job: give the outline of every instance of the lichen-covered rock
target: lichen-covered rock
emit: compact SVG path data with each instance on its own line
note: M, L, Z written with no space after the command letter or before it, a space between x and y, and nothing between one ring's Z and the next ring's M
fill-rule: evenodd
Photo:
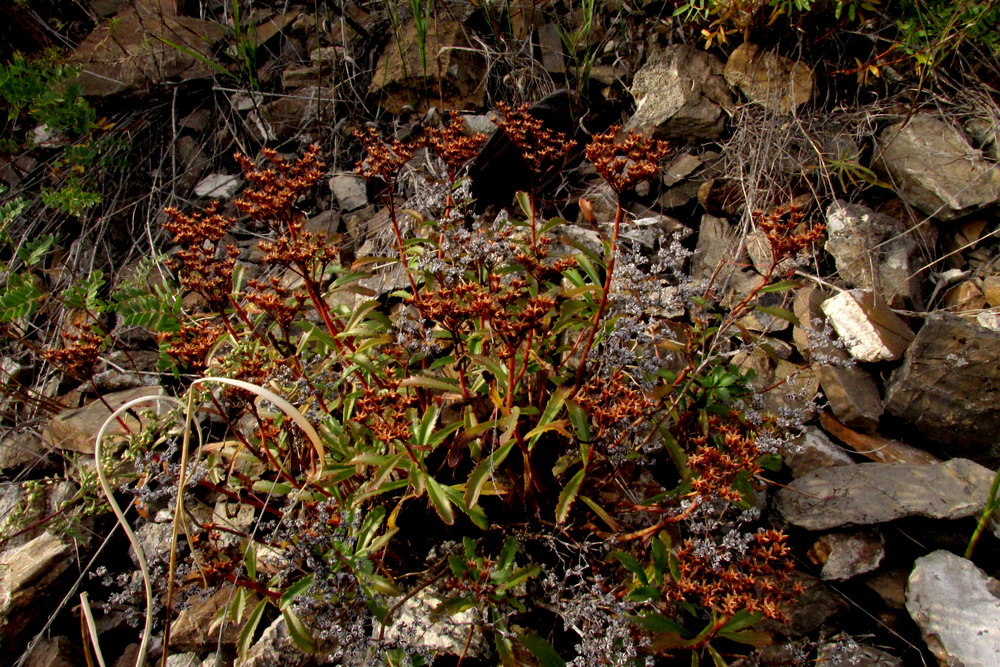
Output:
M658 138L699 138L712 139L720 137L725 124L725 111L732 106L732 99L722 75L723 65L716 57L699 49L684 45L673 45L652 53L633 79L631 93L636 102L636 111L627 124L627 129L637 129Z

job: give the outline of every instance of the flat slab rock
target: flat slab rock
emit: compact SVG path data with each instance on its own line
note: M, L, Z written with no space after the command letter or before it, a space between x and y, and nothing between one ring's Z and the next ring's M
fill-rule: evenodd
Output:
M810 530L827 530L847 525L872 525L906 517L919 516L942 519L953 519L974 516L982 511L994 474L991 470L966 459L952 459L940 465L930 465L899 463L867 463L818 469L794 481L776 495L777 508L789 523Z
M939 550L917 560L908 581L906 600L906 608L918 626L928 647L943 665L1000 665L1000 582L990 577L968 560L944 550Z

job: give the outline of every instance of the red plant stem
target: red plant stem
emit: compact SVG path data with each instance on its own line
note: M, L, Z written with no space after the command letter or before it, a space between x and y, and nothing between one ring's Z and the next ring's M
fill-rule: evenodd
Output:
M607 308L617 253L617 240L619 236L620 226L624 216L624 209L619 195L617 205L610 251L610 256L606 264L606 275L600 301L582 353L576 376L574 393L581 388L586 369L587 361L603 316Z
M387 206L389 209L391 223L394 231L397 243L397 247L400 257L401 264L413 291L413 295L416 296L418 291L416 284L410 272L406 258L402 235L401 233L395 208L394 195L394 188L392 182L389 178L387 188Z
M88 380L88 381L92 389L102 403L109 411L109 413L114 413L116 409L112 407L98 389L92 376ZM116 416L116 420L123 430L125 434L132 435L131 430L121 416Z

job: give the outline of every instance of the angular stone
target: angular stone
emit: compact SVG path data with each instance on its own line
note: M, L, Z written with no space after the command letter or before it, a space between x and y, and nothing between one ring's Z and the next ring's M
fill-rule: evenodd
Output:
M938 519L955 519L978 515L983 509L994 474L991 470L966 459L953 459L939 465L865 463L849 466L821 468L795 480L776 494L776 508L790 524L809 530L824 530L851 525L871 525L911 516L921 516Z
M815 81L815 76L811 68L800 62L794 61L771 52L762 51L758 46L746 42L734 50L725 65L724 74L725 80L739 89L748 99L773 111L789 114L812 98Z
M293 94L281 97L258 107L259 112L251 113L247 120L254 123L257 127L260 137L266 140L280 140L315 131L324 124L333 122L337 97L334 88L314 86L299 88Z
M540 53L543 67L549 74L558 75L566 75L566 66L563 54L564 47L558 26L550 22L541 26L537 32Z
M450 109L462 109L481 106L485 95L486 59L477 47L469 42L464 26L457 21L442 20L432 23L432 28L427 32L423 50L426 55L427 71L423 71L420 54L421 50L416 26L412 21L404 25L399 36L393 36L379 60L369 93L379 98L382 108L391 113L399 113L406 105L412 105L419 110L425 110L432 105Z
M13 654L18 653L15 649L25 637L32 624L50 611L46 603L47 597L55 593L54 586L58 579L69 567L73 561L73 549L51 533L46 532L22 546L10 550L0 555L0 645Z
M942 299L942 304L948 311L956 313L963 313L971 311L977 311L987 308L987 303L984 293L975 280L966 280L959 283L945 292Z
M695 254L691 260L692 275L696 278L707 279L715 275L717 284L724 282L747 263L747 256L741 249L740 237L736 229L724 219L706 214L702 218L698 231L698 240Z
M194 188L194 194L199 197L214 199L231 199L239 190L243 186L244 182L240 176L233 174L225 174L218 173L211 174L202 179Z
M102 425L111 413L102 400L96 400L83 407L64 411L49 420L43 432L43 440L48 446L93 455L95 438ZM158 386L137 388L107 395L103 399L114 409L127 402L136 398L165 395L163 388ZM138 413L152 409L158 414L165 414L169 408L165 402L152 400L135 408ZM137 432L142 426L129 412L119 415L131 432ZM106 435L120 435L124 433L121 425L116 419L106 431Z
M144 89L176 79L186 80L214 76L215 70L203 59L214 60L213 45L226 34L226 28L220 23L175 15L166 9L171 3L154 0L139 0L134 7L121 12L110 22L94 29L70 56L69 63L83 68L78 80L85 95L103 96Z
M983 295L990 307L1000 307L1000 274L992 274L983 279L982 288Z
M887 384L885 407L889 413L915 426L923 435L939 443L951 446L953 453L983 457L994 457L1000 454L997 436L1000 431L1000 366L997 361L1000 348L1000 332L979 325L976 321L947 313L938 312L930 315L905 355L903 363L893 374Z
M850 287L873 290L890 305L914 305L919 297L919 282L916 275L919 247L915 232L893 218L862 206L837 200L826 211L827 240L824 249L834 257L840 278Z
M213 621L216 614L230 603L235 592L231 587L222 586L210 596L195 599L179 613L172 625L170 640L170 647L183 651L206 651L218 646L233 648L237 641L242 626L232 623L227 616L224 626L220 629ZM257 603L257 596L252 594L247 598L242 615L244 621Z
M820 646L817 652L816 663L825 667L855 667L861 665L865 667L903 667L903 660L886 652L870 646L863 646L850 638L846 640L831 642Z
M626 125L626 129L636 129L657 138L714 139L720 137L725 125L725 111L732 107L732 98L722 77L723 65L716 57L692 46L678 44L653 52L635 76L630 91L636 102L636 111Z
M909 578L906 599L906 608L918 626L928 647L942 665L996 665L1000 663L1000 582L987 575L970 561L945 550L938 550L917 560Z
M822 566L820 577L824 580L845 581L874 570L879 566L885 555L883 539L878 531L859 531L854 533L835 532L820 536L809 550L808 556L813 563Z
M889 309L883 300L870 290L852 290L843 292L823 302L822 309L853 358L866 362L891 361L900 359L915 336L905 323Z
M988 207L1000 200L1000 171L983 158L980 152L972 148L958 130L934 115L918 112L904 125L898 123L888 127L881 133L879 141L880 158L876 165L885 172L903 200L926 215L948 221Z
M767 620L760 624L760 629L767 631L776 631L788 637L795 637L804 635L819 629L833 617L847 611L847 605L839 596L835 594L819 579L798 571L793 571L790 578L792 583L799 583L803 592L781 606L786 615L786 620L781 622Z
M846 465L854 465L855 461L842 448L838 446L821 430L814 426L806 426L801 435L796 438L787 452L783 453L784 462L792 472L793 477L800 477L810 472L821 468Z
M367 187L367 181L362 177L354 174L342 173L330 177L329 184L331 191L344 211L353 211L361 208L368 204Z
M846 365L850 360L847 354L841 350L834 350L829 353L829 357L839 357L839 364L823 364L814 366L820 381L820 385L837 419L853 429L869 432L878 428L880 419L883 412L882 400L877 383L872 375L860 367Z

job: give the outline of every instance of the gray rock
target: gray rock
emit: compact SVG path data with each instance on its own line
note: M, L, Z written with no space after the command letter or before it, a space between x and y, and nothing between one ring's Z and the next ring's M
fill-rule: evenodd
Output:
M636 74L630 91L636 102L636 110L625 129L636 129L658 138L711 139L720 137L725 124L725 111L732 107L732 99L722 75L723 65L716 57L692 46L673 45L651 54L644 65Z
M732 52L725 66L724 72L725 80L739 89L748 99L770 110L788 114L812 98L815 82L815 76L811 68L800 62L794 61L771 52L761 51L758 46L745 42Z
M823 580L844 581L874 570L880 565L885 555L882 535L875 531L860 531L855 533L846 533L838 532L826 534L817 539L809 551L809 557L814 563L823 565L820 575Z
M74 667L75 660L78 656L77 650L73 646L68 637L64 636L57 636L50 638L41 638L31 651L25 664L35 667Z
M739 232L725 219L706 214L702 218L698 231L698 238L695 255L691 258L691 270L694 277L700 279L709 279L718 272L716 278L717 284L724 282L748 262L748 258L742 247Z
M930 316L907 351L902 366L895 371L887 384L885 405L887 412L912 424L931 440L951 446L955 453L972 456L994 457L1000 454L997 438L1000 427L1000 366L997 362L1000 345L1000 332L979 325L976 321L939 311Z
M312 85L300 89L289 95L280 97L259 107L259 113L255 113L248 119L256 125L261 137L268 140L289 138L299 136L305 139L304 134L313 131L324 124L328 125L334 122L335 105L337 97L334 88Z
M837 445L821 430L814 426L807 426L800 435L793 441L789 451L783 454L784 461L791 471L794 477L800 477L814 470L822 468L856 464L848 453Z
M843 292L823 302L821 308L854 359L865 362L892 361L901 358L915 336L907 325L893 312L877 294L869 290L852 290Z
M243 186L244 182L240 176L233 174L226 174L217 173L210 174L201 180L194 188L194 194L199 197L214 199L231 199L239 190Z
M782 606L787 618L782 622L767 620L760 624L760 629L767 631L775 631L789 637L798 637L815 631L824 625L831 618L847 611L847 604L818 579L802 572L794 571L791 575L791 582L799 584L802 588L802 593Z
M453 614L435 615L435 610L442 601L429 590L422 590L404 602L395 614L392 626L385 626L384 639L390 642L394 640L406 638L414 646L438 654L462 655L466 654L474 656L482 652L485 641L482 630L482 621L475 607ZM473 633L468 651L464 650L469 638L470 629ZM375 628L376 636L380 628Z
M785 519L793 525L810 530L824 530L851 525L872 525L905 517L918 516L940 519L963 518L979 514L983 509L994 474L991 470L966 459L953 459L940 465L928 465L893 463L867 463L818 469L793 481L776 495L776 506Z
M866 667L903 667L902 659L873 647L861 645L849 637L839 637L837 641L830 642L820 646L817 652L816 663L827 667L856 667L862 665Z
M1000 582L990 577L968 560L944 550L938 550L917 560L908 581L906 608L918 626L928 647L943 665L985 666L1000 664Z
M351 211L359 209L368 204L366 179L358 175L349 173L341 173L330 178L329 187L344 211Z
M943 220L951 220L982 209L1000 201L1000 170L983 158L981 153L971 147L959 131L938 117L925 113L920 113L913 116L906 125L895 124L882 131L879 140L881 156L876 166L885 172L903 200L925 214Z
M917 277L919 246L914 232L892 217L878 213L866 207L837 200L826 211L826 228L828 237L824 249L834 257L840 278L850 287L873 290L891 305L913 305L919 300L919 282Z
M210 596L194 598L178 615L172 626L170 641L170 647L178 650L196 652L209 650L215 647L235 647L242 626L232 623L228 616L220 628L214 621L217 613L231 603L235 594L234 587L222 586ZM250 594L245 602L241 617L244 621L258 602L256 594ZM201 665L200 659L196 664Z
M7 429L0 436L0 470L5 470L26 464L43 460L45 455L45 449L38 434L27 430ZM5 513L0 512L0 517Z

